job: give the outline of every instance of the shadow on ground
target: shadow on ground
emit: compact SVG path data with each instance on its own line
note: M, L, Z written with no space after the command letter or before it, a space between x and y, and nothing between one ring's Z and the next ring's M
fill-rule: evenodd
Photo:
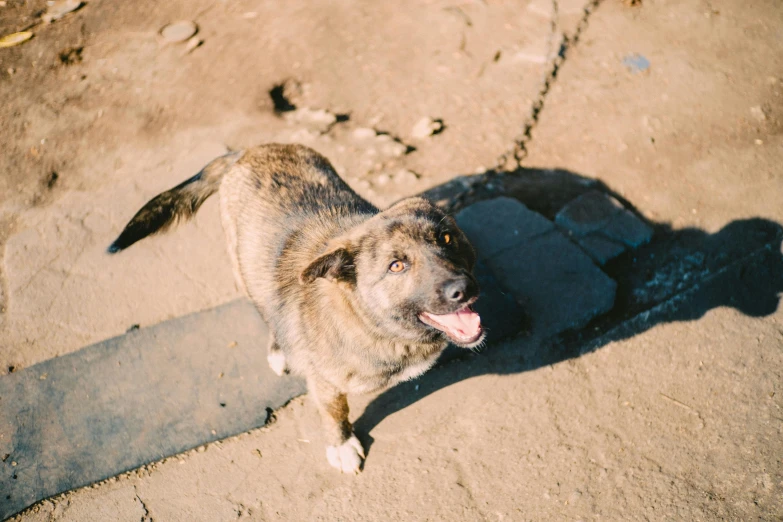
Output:
M480 175L462 177L428 191L423 195L454 212L471 204L503 195L516 198L530 209L552 220L563 206L582 194L596 190L612 196L654 228L656 234L650 243L620 256L602 267L618 284L615 304L610 312L599 317L580 330L566 332L553 339L536 339L535 328L512 339L490 345L479 354L449 349L440 365L448 367L425 374L414 382L404 383L381 394L371 402L353 425L368 451L373 441L370 433L383 419L434 392L460 381L485 374L512 374L532 370L573 358L598 349L610 342L632 337L662 323L697 320L714 308L731 307L750 317L762 317L776 312L783 289L783 228L780 224L759 218L732 221L714 235L696 228L674 230L669 224L651 222L640 215L633 205L601 182L564 170L520 169L513 172L491 172Z

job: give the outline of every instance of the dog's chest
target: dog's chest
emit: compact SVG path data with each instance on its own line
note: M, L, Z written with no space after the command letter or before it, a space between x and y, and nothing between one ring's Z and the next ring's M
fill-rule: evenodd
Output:
M419 362L407 366L398 373L392 377L393 382L389 385L392 386L404 381L410 380L420 376L431 368L435 363L438 357L439 353L436 353L428 358Z
M412 358L408 357L392 362L388 362L377 367L373 377L369 379L364 379L360 378L353 380L351 387L354 393L370 393L387 389L400 383L406 381L416 378L428 371L436 362L442 350L435 350L425 355Z

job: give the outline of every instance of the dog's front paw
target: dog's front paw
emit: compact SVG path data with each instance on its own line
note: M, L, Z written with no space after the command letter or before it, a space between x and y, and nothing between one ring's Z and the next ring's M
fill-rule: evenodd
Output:
M358 474L361 470L361 464L364 457L364 451L362 445L354 434L340 446L327 446L326 454L329 464L343 473L349 473Z
M276 349L276 351L269 353L267 359L269 365L273 372L277 374L278 376L282 376L288 372L286 357L282 351Z

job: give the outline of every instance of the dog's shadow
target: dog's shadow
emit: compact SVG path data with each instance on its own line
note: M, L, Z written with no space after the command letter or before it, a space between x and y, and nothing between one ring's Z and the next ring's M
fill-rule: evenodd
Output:
M492 172L484 175L462 177L421 194L454 212L472 203L502 195L516 198L528 207L551 220L564 205L586 192L597 190L612 196L654 228L654 237L650 243L610 261L602 269L619 284L613 308L580 330L562 333L557 338L539 339L535 328L514 338L490 344L479 354L450 348L434 370L413 381L404 383L382 393L369 403L354 425L368 452L373 441L370 433L383 419L440 389L469 378L488 374L505 375L528 371L577 357L600 348L610 342L635 336L661 323L696 320L715 307L732 307L750 317L763 317L777 311L783 286L783 226L762 218L735 220L714 234L695 228L675 230L669 224L652 222L640 215L633 205L601 182L564 170L520 169L512 172Z

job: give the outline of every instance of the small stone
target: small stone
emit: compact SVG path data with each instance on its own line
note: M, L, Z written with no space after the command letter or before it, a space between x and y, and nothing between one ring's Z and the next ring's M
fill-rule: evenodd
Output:
M161 36L166 43L177 43L186 41L195 35L198 30L197 25L191 21L177 21L163 27L160 32Z
M645 72L649 70L650 66L650 62L647 58L642 55L637 53L633 53L623 58L622 62L628 69L631 73L635 74Z
M397 157L404 155L407 151L407 146L395 140L390 135L378 135L376 138L376 143L381 154L386 156Z
M393 181L398 184L409 184L417 182L419 180L419 176L414 172L410 170L406 169L401 169L395 173L393 177Z
M50 23L63 17L67 14L79 8L82 4L81 0L57 0L59 1L50 2L46 12L40 17L45 23Z
M442 120L438 120L427 117L422 117L413 127L411 133L412 138L422 139L442 131L444 127Z
M360 140L364 140L374 138L377 134L375 130L371 128L360 127L353 130L352 135L354 139Z
M309 128L324 133L337 121L336 115L323 109L318 109L302 108L284 113L286 120L306 125Z
M381 174L376 178L375 185L381 187L387 185L391 180L390 176L387 174Z
M759 106L755 106L750 108L750 112L754 119L760 122L766 121L767 117L766 112L763 107Z
M198 47L204 42L196 36L192 36L187 42L184 49L183 54L188 54Z

